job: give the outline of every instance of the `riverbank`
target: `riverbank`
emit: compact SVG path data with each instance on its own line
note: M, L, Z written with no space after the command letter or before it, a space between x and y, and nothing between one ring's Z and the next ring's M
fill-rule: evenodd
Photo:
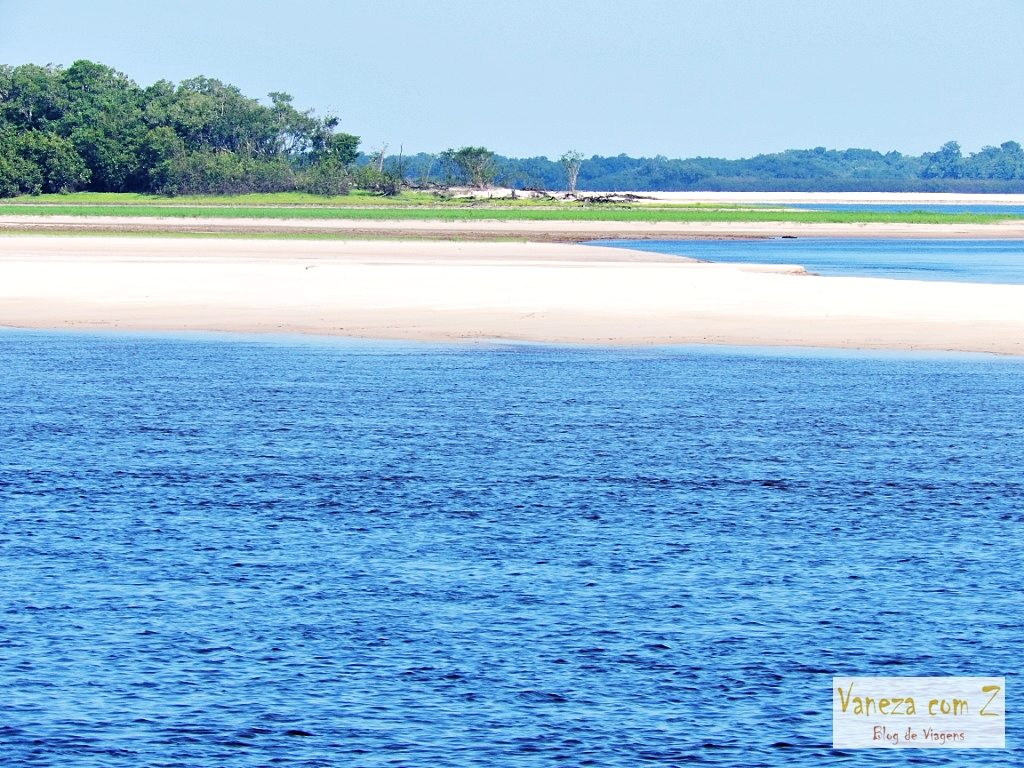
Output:
M153 217L53 215L43 216L0 215L0 233L117 234L190 234L307 236L347 238L407 238L445 240L523 240L567 243L604 239L712 239L796 237L934 238L963 239L1024 239L1024 220L1010 220L992 223L818 222L782 221L674 221L659 219L640 221L558 220L478 218L474 219L358 218L301 218Z
M942 350L1024 355L1024 286L961 284L810 276L798 267L760 267L685 262L675 257L590 246L532 243L215 240L25 236L0 238L0 326L180 331L286 332L376 338L435 340L509 339L561 343L627 345L710 343L911 350Z
M780 205L799 207L803 205L896 205L920 206L939 205L962 206L1024 206L1024 194L958 193L882 192L701 192L649 192L637 193L645 201L682 204Z

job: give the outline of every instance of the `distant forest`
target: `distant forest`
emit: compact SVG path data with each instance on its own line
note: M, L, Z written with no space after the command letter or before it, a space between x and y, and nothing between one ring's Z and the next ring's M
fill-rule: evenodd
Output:
M339 119L296 108L287 92L272 92L263 103L216 79L199 76L176 84L163 80L144 88L110 66L81 60L68 67L27 65L0 67L0 196L79 191L136 192L168 195L300 191L332 195L359 188L390 195L406 187L433 188L498 185L520 189L603 191L855 191L1024 192L1024 149L1013 140L966 155L954 140L919 156L862 149L832 150L820 147L731 160L700 157L686 159L585 156L572 150L559 159L503 157L482 146L406 156L381 150L361 153L359 137L338 130Z
M704 158L672 159L666 157L636 158L623 154L611 157L593 156L580 161L577 188L583 191L857 191L995 193L1024 192L1024 151L1018 142L1008 141L965 156L957 142L948 142L936 151L917 156L863 149L828 150L823 147L805 150L793 150L741 159ZM494 178L499 185L521 189L565 190L566 170L561 162L542 157L519 159L494 155ZM438 155L419 154L405 158L387 157L384 168L399 169L410 182L446 181ZM374 159L361 155L359 162L370 163Z

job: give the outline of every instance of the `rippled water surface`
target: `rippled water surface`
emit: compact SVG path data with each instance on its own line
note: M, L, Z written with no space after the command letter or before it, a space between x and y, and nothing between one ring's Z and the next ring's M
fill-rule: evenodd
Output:
M14 766L424 766L673 765L762 766L880 765L1020 766L1024 752L831 751L831 675L1006 675L1011 746L1019 743L1019 668L1024 655L1024 362L1002 359L675 349L628 351L507 346L464 348L402 345L0 332L0 712L0 764Z
M903 203L840 203L826 204L820 203L798 204L786 204L787 208L803 210L814 210L852 212L897 212L902 213L919 211L934 213L961 214L965 213L982 214L1005 215L1009 218L1024 218L1024 205L1011 204L1007 205L990 204L970 205L938 204L924 204L912 202Z
M680 241L608 240L594 243L690 257L713 262L781 264L797 264L816 274L839 276L856 276L919 280L1011 284L1024 284L1024 242L1017 240L990 240L825 238L785 238L752 240L684 240Z

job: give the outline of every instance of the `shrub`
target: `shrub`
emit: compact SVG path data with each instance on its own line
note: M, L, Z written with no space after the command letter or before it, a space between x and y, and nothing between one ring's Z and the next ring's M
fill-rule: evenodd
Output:
M351 185L351 175L343 163L332 159L325 159L313 165L305 171L299 184L301 190L309 193L328 196L348 195L350 191Z

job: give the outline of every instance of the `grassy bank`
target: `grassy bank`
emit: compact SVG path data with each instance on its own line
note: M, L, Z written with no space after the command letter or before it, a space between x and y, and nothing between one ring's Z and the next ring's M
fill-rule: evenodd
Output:
M400 205L423 205L436 204L439 197L427 192L405 192L395 197L386 197L354 190L349 196L327 196L298 192L270 193L256 193L241 195L189 195L173 197L134 193L111 193L85 192L70 194L45 194L34 196L22 196L3 201L2 204L75 206L84 205L170 207L193 206L228 207L346 207L355 206L364 207Z
M38 198L24 198L0 204L0 215L120 217L176 217L199 218L332 220L536 221L617 222L776 222L837 224L860 223L957 224L987 224L1011 219L1004 214L848 211L812 211L778 208L761 208L666 204L605 204L584 206L574 202L476 200L439 201L435 196L409 192L397 199L358 195L335 198L315 198L316 205L307 201L311 196L301 194L169 199L138 195L102 195L90 193L76 196L60 195Z

